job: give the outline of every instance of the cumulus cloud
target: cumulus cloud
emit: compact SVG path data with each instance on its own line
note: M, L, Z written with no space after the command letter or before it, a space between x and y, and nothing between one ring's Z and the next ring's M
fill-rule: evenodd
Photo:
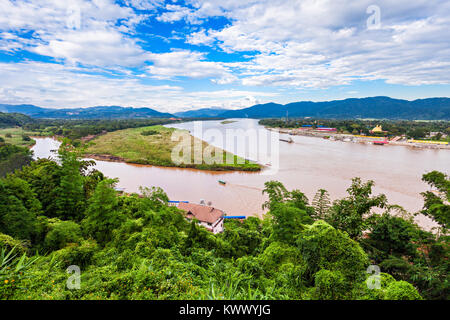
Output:
M129 6L133 7L140 10L153 10L157 8L163 4L164 2L164 0L126 0L125 3Z
M230 25L220 30L210 30L192 33L188 38L189 43L216 46L226 52L238 52L253 51L257 52L249 62L234 65L242 70L242 84L247 85L270 85L312 87L323 87L349 83L355 79L381 79L391 83L411 85L426 84L450 84L449 61L450 42L447 35L450 22L450 5L447 0L432 2L421 0L412 2L404 0L394 1L377 1L381 14L380 28L375 30L368 29L367 24L368 15L366 10L373 1L316 0L288 1L277 0L244 2L194 1L190 3L198 8L198 13L191 14L202 16L206 6L211 12L222 11L224 16L233 21Z
M34 104L45 107L84 107L100 105L118 105L136 107L151 107L160 111L171 112L180 111L189 108L195 108L215 106L220 106L230 108L237 108L248 105L247 97L251 96L259 99L266 100L276 96L276 94L241 90L193 91L188 91L178 86L145 84L142 80L135 77L118 77L101 75L94 73L86 73L84 69L52 63L28 62L20 63L0 63L0 103L13 104Z
M147 60L146 52L138 46L134 40L125 37L119 32L115 30L98 30L87 30L82 32L72 31L53 35L53 38L46 43L39 43L30 50L42 55L49 56L59 59L62 59L70 63L80 63L85 65L104 66L129 66L140 65Z
M159 21L172 23L184 19L188 20L191 23L197 23L198 21L197 19L193 18L192 14L195 12L193 10L182 6L169 4L164 7L167 11L158 16L157 19Z
M189 35L187 35L186 39L187 43L195 45L211 45L214 41L213 37L210 37L203 28L202 30L193 33Z
M136 42L128 35L133 32L134 28L146 15L137 16L132 8L119 6L110 0L101 0L87 1L83 0L69 1L48 0L44 1L17 1L1 0L0 5L0 29L9 34L15 33L17 39L9 39L2 36L2 41L9 50L26 49L33 52L71 63L100 66L112 66L117 65L130 66L145 62L145 53ZM147 2L134 1L135 5L144 6ZM21 46L15 45L20 38Z
M174 77L187 77L196 79L207 78L217 78L216 82L223 84L232 82L236 79L222 63L207 61L204 53L194 52L187 50L179 50L160 54L150 54L148 59L154 63L148 67L148 72L156 78L161 79L170 79Z
M446 0L376 0L291 0L195 0L175 1L153 0L75 0L71 1L49 0L0 0L0 50L6 58L0 61L17 61L0 64L1 80L0 98L3 102L18 103L26 102L52 106L77 106L99 104L150 105L173 110L180 108L219 106L233 108L255 102L267 102L282 90L292 98L293 93L353 84L358 80L370 81L377 80L390 84L411 85L427 85L450 84L450 41L447 34L450 23L450 2ZM377 28L367 28L368 7L374 4L379 7L381 20ZM193 92L183 89L191 87L191 81L203 84L202 79L212 80L212 94L208 90ZM169 81L175 86L157 85Z

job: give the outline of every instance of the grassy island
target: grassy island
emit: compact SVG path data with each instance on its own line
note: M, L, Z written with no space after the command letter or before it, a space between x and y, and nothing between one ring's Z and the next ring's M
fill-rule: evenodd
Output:
M234 120L225 120L220 123L225 125L226 124L228 124L233 123L237 121Z
M34 145L36 141L29 137L32 136L37 136L41 133L28 130L24 130L23 128L19 127L14 127L12 128L0 128L0 137L3 138L4 142L10 144L17 146L26 147L30 147Z
M172 141L172 135L176 130L183 131L173 128L167 128L159 125L155 126L126 129L108 133L97 137L88 143L85 152L86 155L95 159L111 161L120 161L130 163L174 167L191 168L220 171L230 170L249 171L258 171L262 168L259 164L246 160L234 155L234 164L225 164L226 155L231 155L223 151L223 163L215 163L209 164L204 158L202 163L194 163L194 156L192 151L191 159L191 163L186 163L178 164L172 161L172 149L181 143L177 141ZM194 151L194 142L202 146L202 151L210 145L205 142L193 137L189 135L192 149Z

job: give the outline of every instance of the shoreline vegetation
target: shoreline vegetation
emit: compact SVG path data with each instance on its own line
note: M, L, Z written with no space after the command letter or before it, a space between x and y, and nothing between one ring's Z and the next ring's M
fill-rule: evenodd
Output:
M388 204L385 194L373 194L374 182L353 178L345 197L331 202L327 191L320 188L311 202L299 189L289 190L279 181L266 181L262 193L268 196L263 205L269 211L263 218L225 219L223 232L213 234L194 219L188 219L187 213L169 202L169 197L160 187L144 188L142 194L124 194L116 189L117 179L109 179L98 170L86 170L94 164L80 159L66 138L59 149L60 162L44 159L34 161L0 180L0 257L3 261L0 271L0 300L7 300L305 300L448 300L448 240L450 180L446 174L436 171L425 173L421 179L430 186L430 190L422 193L425 202L421 212L436 221L440 230L436 235L422 229L412 221L413 213L399 211L398 206ZM378 287L369 286L376 282L368 267L379 266ZM77 283L68 272L77 266L83 273ZM385 210L382 214L374 213L377 208Z
M223 152L223 163L211 163L215 159L203 159L201 163L195 163L192 151L190 163L183 163L177 164L171 159L173 147L174 148L181 143L178 141L172 141L172 134L176 131L180 132L185 131L172 128L168 128L158 125L146 127L133 128L111 132L99 135L87 142L83 151L84 156L97 160L147 165L151 165L169 167L190 168L202 170L223 171L260 171L262 166L249 160L245 160L237 156L224 151L219 148L214 148L204 141L202 141L190 135L191 150L194 150L194 145L202 145L202 153L209 147L211 151ZM234 163L230 164L224 163L227 157L234 157ZM213 152L212 157L216 154Z
M145 151L163 161L171 148L171 134L177 129L160 126L150 126L105 133L84 141L64 139L58 151L59 161L48 159L31 160L18 168L6 168L7 175L0 180L0 300L292 300L448 300L449 223L450 178L446 173L430 171L422 175L422 181L430 187L420 194L425 202L420 212L437 223L437 233L427 232L414 222L415 213L403 210L400 206L389 204L384 194L375 194L374 181L354 177L344 196L332 201L327 190L320 188L311 200L299 189L287 189L279 180L265 181L261 196L267 196L263 206L267 211L263 218L225 219L223 232L214 234L171 203L167 194L160 187L142 188L140 193L124 193L117 189L118 179L109 179L100 171L91 168L95 163L81 159L79 152L91 148L115 149L123 157L146 155ZM0 142L0 159L16 165L18 148L30 153L27 148ZM58 139L69 134L61 128L62 133L49 131L49 135ZM97 134L107 129L91 127L88 131ZM370 266L377 266L379 272L370 273Z
M356 143L371 144L375 141L384 139L383 137L365 136L337 133L310 132L304 131L298 131L294 129L279 128L265 127L267 130L274 131L284 134L303 136L313 137L327 139L333 141L352 142ZM388 139L389 145L412 147L422 149L443 149L450 150L450 144L435 144L431 142L428 145L427 140L420 141L418 140L414 140L390 141Z
M17 146L22 147L26 147L30 148L35 145L36 141L31 137L35 136L39 136L39 132L37 132L26 130L20 127L11 127L7 128L0 128L0 136L4 141L6 143Z
M283 120L277 119L259 120L259 124L264 126L267 130L274 131L284 134L313 137L327 139L333 141L337 141L370 144L376 144L383 140L384 144L399 146L404 146L422 149L445 149L450 150L450 146L448 134L440 132L434 132L428 131L423 128L415 128L408 132L403 132L402 127L398 128L393 124L389 123L385 126L391 129L393 127L392 131L373 132L368 130L372 124L368 125L364 125L358 122L325 120L320 122L330 122L326 127L336 129L335 131L321 130L316 129L323 127L317 125L318 120L314 121L310 120L306 126L300 121L291 120L287 123ZM427 132L435 134L434 137L426 136ZM436 139L436 135L441 135L446 138ZM449 132L450 126L442 131ZM351 132L345 127L353 128L353 132ZM434 130L442 130L443 126L441 125L442 128L437 128Z
M31 163L32 159L32 151L30 150L34 145L37 142L30 136L31 132L25 131L18 127L12 127L8 128L0 128L0 179L9 173Z

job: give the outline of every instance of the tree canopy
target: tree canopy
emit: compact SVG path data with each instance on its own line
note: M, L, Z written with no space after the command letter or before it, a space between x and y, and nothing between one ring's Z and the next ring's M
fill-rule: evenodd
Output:
M373 182L354 179L346 197L330 203L327 192L321 189L312 204L300 190L289 191L279 181L268 181L263 192L269 196L264 205L268 212L263 219L249 217L242 221L236 220L226 221L224 233L213 234L194 221L188 221L180 210L168 204L168 197L161 188L142 189L140 194L122 194L113 189L118 180L107 179L100 172L90 169L92 163L82 161L67 140L60 150L60 162L46 159L35 161L0 180L0 262L5 260L0 268L0 298L5 299L423 299L448 299L448 237L443 233L434 234L423 230L407 216L394 215L384 196L372 194ZM445 212L449 195L425 193L424 213L446 228ZM73 290L66 288L67 266L78 265L83 275L80 289ZM425 174L424 179L441 192L448 191L448 177L439 173ZM381 268L380 288L370 289L367 284L372 274L367 270L371 264ZM386 209L382 215L372 212L373 208Z

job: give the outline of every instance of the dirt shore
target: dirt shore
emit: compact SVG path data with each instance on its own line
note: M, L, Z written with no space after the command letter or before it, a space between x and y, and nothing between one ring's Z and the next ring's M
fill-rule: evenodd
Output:
M292 129L280 128L276 128L266 127L266 129L284 134L304 136L320 138L327 139L334 141L338 141L358 143L373 144L374 141L381 141L385 139L382 137L371 137L357 136L350 134L345 134L329 132L320 132L312 130ZM402 138L396 141L388 140L388 145L401 146L424 149L445 149L450 150L450 145L431 144L414 142L408 142L406 138Z

